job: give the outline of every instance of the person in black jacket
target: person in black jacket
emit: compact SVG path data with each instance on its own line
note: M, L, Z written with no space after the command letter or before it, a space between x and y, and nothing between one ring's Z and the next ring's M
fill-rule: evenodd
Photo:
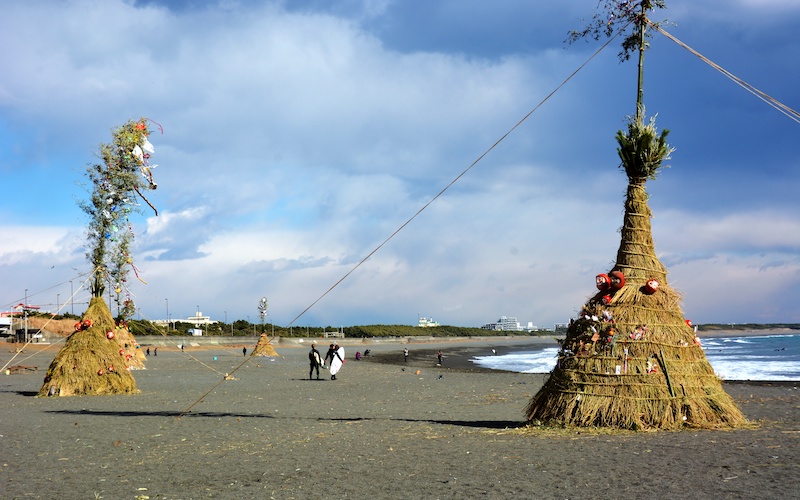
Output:
M316 377L318 381L320 378L320 366L322 362L320 354L316 348L316 344L313 344L309 353L309 357L310 367L309 378L311 381L314 370L316 370Z

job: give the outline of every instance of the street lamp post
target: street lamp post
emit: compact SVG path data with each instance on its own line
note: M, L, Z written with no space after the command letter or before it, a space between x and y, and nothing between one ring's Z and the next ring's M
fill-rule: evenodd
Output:
M28 314L27 316L28 300L27 295L28 289L25 289L25 297L23 305L24 327L25 338L25 342L29 341L28 340Z

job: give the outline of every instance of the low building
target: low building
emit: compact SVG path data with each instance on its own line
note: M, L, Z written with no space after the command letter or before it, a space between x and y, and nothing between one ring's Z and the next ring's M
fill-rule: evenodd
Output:
M494 323L485 324L480 328L483 329L497 331L524 331L523 327L521 326L516 317L510 317L502 316Z
M425 328L430 327L436 327L441 326L439 323L434 321L433 318L420 317L418 320L418 324L417 327L421 327Z

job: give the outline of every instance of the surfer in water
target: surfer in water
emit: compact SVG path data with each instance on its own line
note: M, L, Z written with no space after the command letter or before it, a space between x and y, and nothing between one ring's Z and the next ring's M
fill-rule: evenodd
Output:
M322 362L319 351L316 348L316 344L314 343L311 348L311 350L309 353L310 368L309 377L310 381L312 378L312 374L316 368L316 376L317 380L321 379L319 373Z

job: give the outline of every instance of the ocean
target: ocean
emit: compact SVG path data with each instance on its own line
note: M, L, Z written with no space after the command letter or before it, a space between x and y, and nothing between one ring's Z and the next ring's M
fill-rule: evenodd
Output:
M713 338L704 338L702 342L706 355L717 375L724 380L739 381L743 380L766 381L800 381L800 335L769 335L767 336L737 336ZM470 360L481 367L523 373L549 373L555 365L558 351L558 347L545 347L540 349L514 351L501 355L475 356Z

